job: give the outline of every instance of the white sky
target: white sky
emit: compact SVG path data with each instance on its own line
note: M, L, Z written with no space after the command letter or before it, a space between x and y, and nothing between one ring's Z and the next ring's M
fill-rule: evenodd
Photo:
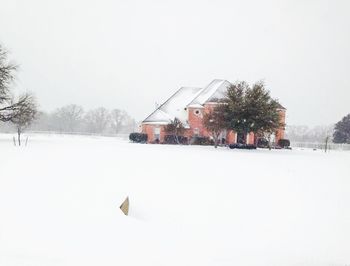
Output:
M42 109L49 111L65 104L74 103L90 108L101 106L124 109L137 119L144 119L154 108L155 102L162 102L181 86L206 86L212 79L243 80L250 82L264 79L273 96L287 108L287 124L329 124L337 121L350 111L350 1L318 1L314 0L292 1L235 1L231 0L199 1L180 0L174 1L161 0L157 1L105 0L94 1L78 0L62 0L58 1L38 0L25 1L1 0L0 9L0 43L11 51L11 56L21 67L18 77L17 87L35 92Z

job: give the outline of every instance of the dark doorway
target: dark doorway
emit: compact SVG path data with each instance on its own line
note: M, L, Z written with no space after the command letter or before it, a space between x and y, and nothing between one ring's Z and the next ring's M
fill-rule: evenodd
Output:
M246 134L242 133L238 133L237 136L237 143L242 144L246 144Z

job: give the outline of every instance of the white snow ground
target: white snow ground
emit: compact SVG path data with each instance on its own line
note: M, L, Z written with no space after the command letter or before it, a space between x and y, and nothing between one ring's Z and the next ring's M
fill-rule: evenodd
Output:
M67 265L71 266L108 265L201 265L350 265L350 152L331 151L328 155L320 151L302 150L270 151L266 150L248 151L230 150L222 148L216 150L212 147L178 146L133 144L116 138L65 136L48 136L38 135L31 137L27 147L14 147L10 135L0 135L0 266L36 266ZM124 216L118 208L127 195L131 200L130 216Z

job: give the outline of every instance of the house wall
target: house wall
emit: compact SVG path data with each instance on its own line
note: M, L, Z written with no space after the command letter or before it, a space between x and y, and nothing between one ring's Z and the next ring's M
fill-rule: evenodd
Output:
M166 127L163 125L146 124L142 124L142 127L141 132L147 134L148 136L148 143L154 143L155 141L155 135L154 133L156 128L159 128L160 130L160 137L159 142L163 142L164 140L165 132L164 128Z
M226 141L227 144L232 144L237 142L237 133L231 130L227 132Z
M205 110L204 108L194 108L190 107L189 109L188 107L188 123L190 127L190 130L187 130L187 136L194 136L196 133L198 128L198 135L201 136L206 136L209 134L208 133L204 127L203 124L203 117Z
M284 126L280 128L276 131L275 136L275 143L277 143L279 139L283 139L285 135L285 128ZM280 118L280 122L285 125L286 119L286 111L285 109L281 109L279 112Z
M246 140L246 144L255 144L255 134L251 132L251 133L248 134Z

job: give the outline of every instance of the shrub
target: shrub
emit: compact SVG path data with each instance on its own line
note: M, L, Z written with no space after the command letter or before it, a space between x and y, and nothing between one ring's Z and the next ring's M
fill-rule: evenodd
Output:
M191 144L196 145L214 145L214 141L208 137L193 137L191 141Z
M290 145L290 140L288 139L279 139L277 145L281 147L282 148L288 148Z
M249 150L258 148L253 144L246 144L236 143L234 144L230 144L229 147L231 149L247 149Z
M176 141L176 136L174 135L165 135L164 139L164 143L167 144L178 144L177 139ZM177 138L180 144L188 144L188 138L184 136L177 136Z
M257 147L262 148L267 148L269 147L269 143L267 139L263 138L258 138L257 143Z
M129 138L132 142L141 143L146 143L148 139L148 135L143 133L142 133L132 132L134 133L130 133Z

